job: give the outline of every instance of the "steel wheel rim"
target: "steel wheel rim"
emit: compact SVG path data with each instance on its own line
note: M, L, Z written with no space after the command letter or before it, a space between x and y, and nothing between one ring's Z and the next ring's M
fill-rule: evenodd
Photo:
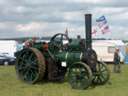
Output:
M74 66L70 67L68 76L70 85L73 87L71 88L78 89L84 89L88 88L91 83L91 76L92 78L91 69L90 71L89 67L86 66L85 68L85 64L84 64L80 62L74 64L72 65Z
M28 48L30 49L26 49L22 50L22 52L18 57L16 64L16 71L19 78L20 79L23 81L26 81L24 82L32 84L36 82L41 78L44 76L42 74L41 76L40 64L43 64L44 62L43 60L43 63L41 59L43 59L42 55L41 54L37 49L33 48ZM38 57L41 56L41 58Z
M94 72L93 83L99 85L105 84L109 79L110 77L110 74L109 69L108 69L106 64L102 62L98 62L97 64L97 68L95 69L97 69L95 73Z

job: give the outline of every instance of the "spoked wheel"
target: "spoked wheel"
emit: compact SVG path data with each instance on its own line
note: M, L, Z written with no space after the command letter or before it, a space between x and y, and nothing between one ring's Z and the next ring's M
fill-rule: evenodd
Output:
M93 78L92 83L98 85L103 85L104 84L109 80L110 76L110 72L106 64L102 62L99 62L98 60L96 68L96 72L94 72L93 76L94 74Z
M40 51L34 48L26 48L28 49L24 49L19 53L21 54L17 57L16 64L16 68L15 66L17 74L19 78L20 79L28 83L33 84L42 79L45 73L45 61L44 57Z
M91 83L92 79L92 73L90 69L87 64L86 64L82 62L79 62L75 63L69 67L68 79L70 84L72 88L77 89L84 89L88 88Z

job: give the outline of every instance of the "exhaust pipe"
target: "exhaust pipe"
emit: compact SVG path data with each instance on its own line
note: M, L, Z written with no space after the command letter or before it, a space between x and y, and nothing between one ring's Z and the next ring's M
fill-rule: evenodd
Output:
M86 40L85 44L86 42L85 47L87 49L91 49L92 47L92 33L91 35L92 29L92 15L90 14L85 14L85 36Z

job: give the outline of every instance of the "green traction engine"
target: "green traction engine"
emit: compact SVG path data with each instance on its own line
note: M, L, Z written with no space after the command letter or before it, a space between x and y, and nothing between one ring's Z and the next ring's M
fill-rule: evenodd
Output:
M79 39L69 39L67 35L60 33L59 33L55 35L51 38L50 42L37 42L33 43L31 47L25 48L15 54L17 58L16 63L16 71L19 78L21 80L28 83L32 84L36 83L41 80L56 81L60 81L62 82L65 78L66 77L68 81L72 88L79 89L84 89L88 88L91 84L99 85L104 84L109 80L109 71L107 67L104 63L97 60L97 56L95 51L92 48L91 29L91 14L87 14L85 15L86 35L86 39L87 40L78 38Z

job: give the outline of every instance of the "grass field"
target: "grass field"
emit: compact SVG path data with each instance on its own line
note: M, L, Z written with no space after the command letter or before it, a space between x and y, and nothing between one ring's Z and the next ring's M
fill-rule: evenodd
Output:
M26 84L17 79L14 66L0 66L0 96L128 96L128 65L122 65L122 73L118 74L114 73L111 72L111 78L109 82L110 82L105 85L101 86L90 87L89 89L85 90L77 90L71 89L71 88L67 82L61 83L53 83L49 82L41 83L33 85ZM112 72L112 66L109 66L109 67Z

